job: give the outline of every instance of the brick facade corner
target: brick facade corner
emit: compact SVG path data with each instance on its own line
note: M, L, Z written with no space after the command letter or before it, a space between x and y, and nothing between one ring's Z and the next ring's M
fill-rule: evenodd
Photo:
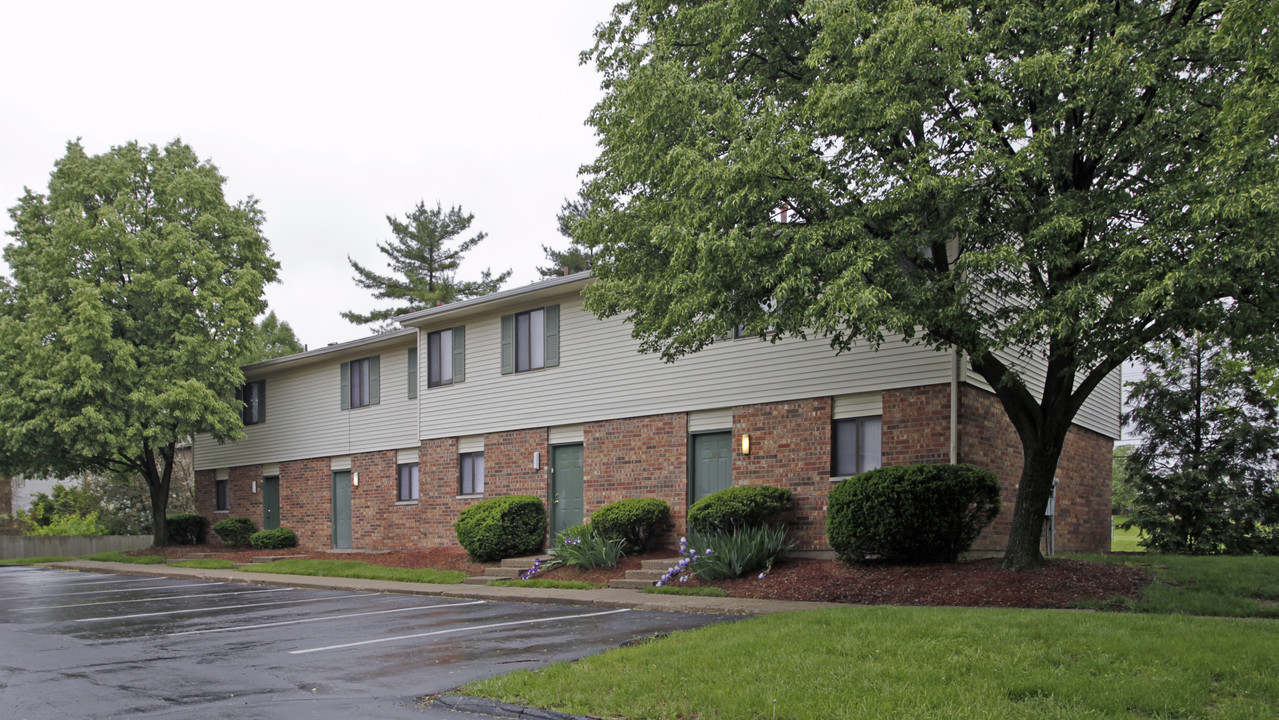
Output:
M586 423L584 427L584 515L588 518L602 506L627 498L651 497L665 501L671 507L671 522L654 541L659 547L675 547L675 533L683 529L687 511L688 426L686 413L669 414Z

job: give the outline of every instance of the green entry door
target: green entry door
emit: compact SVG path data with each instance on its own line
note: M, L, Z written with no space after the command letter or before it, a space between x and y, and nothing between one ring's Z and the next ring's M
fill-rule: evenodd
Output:
M332 474L332 540L334 549L350 549L352 545L352 535L351 518L352 512L351 471L338 471Z
M276 529L280 527L279 477L263 477L262 484L263 519L262 529Z
M698 434L692 436L691 502L695 502L713 493L732 486L732 432Z
M583 497L584 477L583 446L579 444L552 447L551 452L551 532L553 534L583 523Z

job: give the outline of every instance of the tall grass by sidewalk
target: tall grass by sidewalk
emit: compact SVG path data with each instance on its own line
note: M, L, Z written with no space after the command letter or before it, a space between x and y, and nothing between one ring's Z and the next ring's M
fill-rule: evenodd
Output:
M1127 604L1129 608L1138 612L1234 617L1279 618L1279 557L1249 556L1183 556L1148 553L1140 556L1078 555L1077 559L1120 565L1142 569L1154 577L1154 581L1145 588L1139 600Z
M427 569L396 568L374 565L363 561L298 559L248 565L239 569L246 572L331 577L339 577L423 583L450 584L460 583L466 576L464 572Z
M175 561L167 563L171 567L191 568L200 569L231 569L237 564L230 560L215 558L201 558L197 559Z
M79 559L93 561L139 564L164 564L165 558L159 555L128 555L119 551L111 551L81 556Z
M0 565L33 565L47 563L72 561L77 558L69 556L47 556L43 557L0 559Z
M882 718L1039 719L1198 717L1238 720L1277 716L1279 706L1279 623L1148 615L955 608L853 607L780 614L677 633L656 641L534 671L524 671L468 685L461 693L600 717L733 719L774 717L801 720Z

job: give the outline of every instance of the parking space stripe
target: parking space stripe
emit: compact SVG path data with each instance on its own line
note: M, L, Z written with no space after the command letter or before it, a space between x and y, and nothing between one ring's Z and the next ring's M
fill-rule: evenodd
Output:
M53 593L38 595L15 596L0 598L0 601L8 601L37 599L49 597L64 597L78 595L130 592L149 589L164 590L201 586L208 586L208 582L201 582L178 585L162 585L146 588L126 588L86 591L62 593Z
M204 612L208 612L220 610L249 608L302 603L357 597L362 597L373 593L365 593L356 595L343 595L314 598L236 605L230 605L200 608L195 608L124 615L77 619L73 622L91 622L109 620L131 619L135 618Z
M574 615L557 616L527 620L514 621L433 631L429 632L375 639L308 649L289 651L289 654L296 655L368 645L456 633L522 625L561 620L571 620L629 612L629 608Z
M133 583L149 581L166 580L171 579L166 577L135 577L129 578L83 582L73 580L69 580L65 583L70 586L96 585L105 584L112 584ZM91 578L96 576L87 576Z
M199 630L170 633L164 637L171 637L267 628L315 622L344 619L365 616L406 612L420 610L427 610L485 604L485 599L466 602L420 606L353 613L295 620Z
M217 593L174 595L135 599L91 602L64 605L17 608L13 611L28 611L83 607L100 605L120 604L142 602L149 602L174 599L212 597L258 593L278 592L294 589L292 588L272 588L266 589Z

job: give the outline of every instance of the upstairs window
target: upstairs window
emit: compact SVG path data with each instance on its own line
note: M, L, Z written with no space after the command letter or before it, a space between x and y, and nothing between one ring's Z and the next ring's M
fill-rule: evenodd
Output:
M463 382L465 378L465 328L460 326L445 330L432 332L427 335L428 365L428 387L438 387Z
M882 420L880 416L834 420L832 432L832 477L847 477L881 467L881 448Z
M502 344L501 370L502 374L519 373L559 365L559 305L553 305L504 316L501 320Z
M341 408L345 410L380 404L380 356L372 356L340 364L340 377Z
M242 419L244 426L262 423L265 419L265 380L260 380L247 383L238 390L237 397L244 405L242 412Z

